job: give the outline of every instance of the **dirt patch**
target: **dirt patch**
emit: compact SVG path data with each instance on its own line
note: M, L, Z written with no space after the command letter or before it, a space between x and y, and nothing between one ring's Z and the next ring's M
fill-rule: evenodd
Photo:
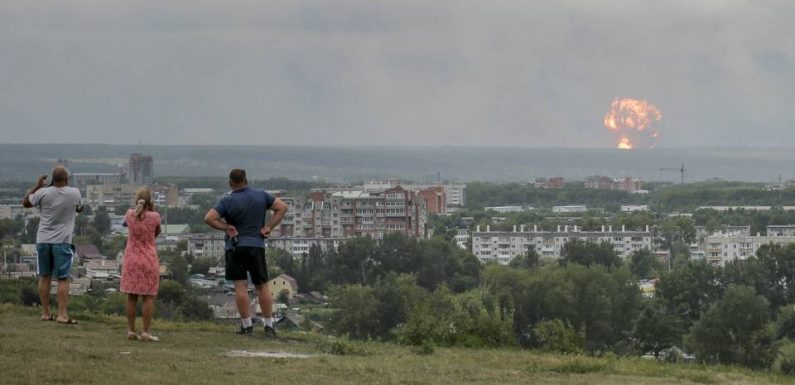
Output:
M276 351L258 351L236 350L232 350L223 354L226 357L245 358L249 357L266 358L307 358L314 357L314 355Z

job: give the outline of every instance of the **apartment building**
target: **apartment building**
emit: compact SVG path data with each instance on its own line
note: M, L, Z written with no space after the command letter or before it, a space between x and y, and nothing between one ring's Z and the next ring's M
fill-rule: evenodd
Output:
M533 248L541 258L560 258L562 250L567 242L575 239L600 243L607 242L613 245L614 249L619 256L625 259L634 252L643 249L652 250L653 242L653 236L648 227L644 230L627 230L622 226L621 230L614 231L612 226L602 226L601 231L583 231L576 226L558 226L556 231L544 231L535 226L527 232L523 224L518 230L515 225L513 231L492 232L489 225L483 233L478 225L472 236L472 247L473 253L482 263L495 262L505 265L517 256L523 255Z
M271 247L285 250L295 257L300 257L305 254L308 254L310 249L314 245L319 246L324 253L330 250L337 250L341 242L345 241L345 238L319 238L315 237L311 238L307 237L284 237L282 238L277 238L269 239L268 244Z
M88 173L76 172L70 174L70 183L83 190L89 185L116 184L121 184L124 177L124 174L120 172L112 173Z
M604 176L594 176L587 178L584 184L585 188L589 189L606 190L611 190L624 191L632 193L637 192L642 190L642 183L640 179L634 177L612 178Z
M755 255L760 247L767 244L784 245L795 243L795 235L745 235L734 233L717 233L705 237L704 244L704 252L706 260L714 266L723 266L728 262L735 260L745 260Z
M466 185L450 183L442 184L406 184L402 183L398 180L392 179L380 181L371 181L366 183L362 186L362 190L369 193L376 193L385 191L388 189L400 186L406 190L418 192L429 189L433 189L437 191L440 188L443 194L444 212L449 213L464 208L465 204L465 193ZM439 213L437 208L432 207L434 203L427 203L429 212Z
M213 233L194 234L190 234L185 237L187 241L187 251L195 257L208 257L215 258L219 260L223 260L225 253L224 233L220 232L211 232Z
M130 207L133 203L135 193L141 187L136 185L126 184L104 184L100 185L90 185L86 186L86 190L85 203L93 207L104 206L112 211L112 209L118 206Z
M128 176L130 184L139 185L147 185L152 183L154 175L153 157L149 155L145 155L138 153L133 153L130 157L128 165Z
M424 198L416 192L398 186L379 192L368 192L361 190L338 191L328 194L317 190L308 197L280 197L288 206L288 210L279 228L274 230L274 237L317 237L336 238L358 236L370 236L379 240L386 232L399 232L416 237L425 236L425 226L427 222L427 206Z

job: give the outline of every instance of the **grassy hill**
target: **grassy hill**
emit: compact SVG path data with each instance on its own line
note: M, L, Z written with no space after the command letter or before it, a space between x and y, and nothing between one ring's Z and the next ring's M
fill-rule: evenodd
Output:
M435 349L427 355L413 348L373 342L357 343L312 334L286 333L277 341L264 340L261 334L250 338L233 335L230 326L200 323L170 323L156 320L155 329L161 337L161 343L145 343L125 340L125 321L121 318L81 314L79 325L70 326L38 321L37 309L0 304L0 384L200 384L236 383L333 384L672 384L749 384L794 383L792 378L728 367L706 367L690 364L668 364L640 359L599 358L554 355L518 350ZM309 354L308 358L227 357L227 353L242 350L253 352L280 352Z

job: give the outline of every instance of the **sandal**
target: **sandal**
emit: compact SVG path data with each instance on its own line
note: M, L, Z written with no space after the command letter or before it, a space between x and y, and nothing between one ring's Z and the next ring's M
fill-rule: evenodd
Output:
M143 332L139 337L141 341L148 342L158 342L160 338L149 334L145 332Z
M130 340L139 340L139 336L133 331L129 331L127 334L127 339Z
M51 314L48 316L41 315L40 321L54 321L55 319L55 317Z
M68 319L66 321L56 320L57 323L62 324L74 325L78 324L78 321L70 318L66 318Z

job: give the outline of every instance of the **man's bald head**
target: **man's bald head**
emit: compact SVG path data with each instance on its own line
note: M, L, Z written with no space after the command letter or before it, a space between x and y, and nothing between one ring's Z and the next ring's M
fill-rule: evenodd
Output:
M56 166L52 171L52 184L67 184L69 176L69 171L66 167L62 166Z

